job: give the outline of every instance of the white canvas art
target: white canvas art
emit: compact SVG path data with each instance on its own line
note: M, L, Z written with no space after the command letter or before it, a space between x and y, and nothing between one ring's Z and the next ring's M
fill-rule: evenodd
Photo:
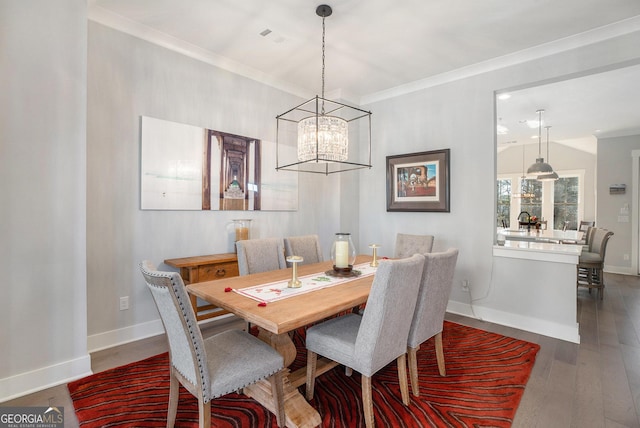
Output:
M257 139L230 134L205 128L148 117L141 117L141 210L239 210L296 211L298 206L298 174L293 172L275 171L275 144ZM294 152L295 148L286 150Z
M147 117L142 117L141 184L141 209L196 210L202 210L202 145L206 136L203 128Z

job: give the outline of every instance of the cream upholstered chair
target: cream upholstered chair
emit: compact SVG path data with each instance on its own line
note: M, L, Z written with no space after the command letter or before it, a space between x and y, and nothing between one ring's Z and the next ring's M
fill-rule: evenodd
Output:
M318 236L316 235L305 235L303 236L285 237L284 240L285 258L293 255L300 256L304 259L300 264L310 264L324 261L323 255ZM290 268L290 263L287 264Z
M140 265L141 271L152 294L165 329L169 344L170 366L170 388L167 427L173 427L175 422L179 396L179 385L181 384L198 399L199 417L199 427L211 427L211 400L221 396L241 389L262 379L269 378L275 403L275 410L278 426L285 427L282 369L284 365L283 357L273 348L248 333L238 330L228 330L203 340L199 327L182 279L178 273L158 271L150 261L143 261Z
M362 387L363 407L366 427L374 427L374 418L372 400L371 377L377 372L391 362L397 360L399 380L404 404L409 405L409 395L406 368L407 339L420 283L424 262L424 255L416 254L409 258L380 261L370 292L365 313L361 315L352 313L328 320L307 329L306 345L308 352L306 394L308 400L313 398L315 384L317 355L319 354L359 372L362 376Z
M284 244L282 239L278 238L266 238L262 239L255 239L236 241L239 275L245 275L287 268L284 255Z
M583 251L579 257L579 261L577 267L577 286L581 286L589 288L589 292L595 287L598 291L598 296L602 301L605 285L603 271L607 245L609 240L613 236L613 232L600 228L592 228L592 234L590 238L589 251Z
M425 254L425 265L423 270L421 284L408 338L408 355L409 373L414 397L419 395L419 388L417 364L417 353L422 343L435 336L436 357L440 375L445 377L446 373L442 339L443 323L447 304L452 287L454 272L458 255L458 249L452 249L442 252Z
M434 239L434 235L415 235L399 233L396 236L394 258L405 258L417 253L421 254L430 253L432 250Z

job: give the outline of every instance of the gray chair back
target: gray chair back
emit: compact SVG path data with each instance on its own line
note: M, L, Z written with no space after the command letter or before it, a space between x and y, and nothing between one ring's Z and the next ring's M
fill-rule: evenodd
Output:
M577 230L582 232L586 232L587 231L589 227L593 227L595 226L595 222L593 221L580 221L580 222L579 226Z
M294 255L303 257L304 261L298 264L310 264L324 261L321 247L319 241L318 235L305 235L303 236L285 237L284 240L285 258ZM289 262L288 264L289 268L291 265Z
M287 268L284 253L284 244L282 239L278 238L265 238L263 239L254 239L238 241L236 243L239 275L245 275Z
M421 254L430 253L432 250L434 239L434 235L416 235L397 233L396 239L394 257L397 258L405 258L417 253Z
M599 254L602 262L604 262L608 240L613 236L613 232L600 228L594 228L589 245L589 252Z
M196 391L202 391L204 403L212 399L209 395L210 387L210 376L206 360L206 353L203 339L187 292L181 276L175 272L158 271L153 263L144 260L140 265L144 278L157 306L168 340L169 345L170 363L191 385L191 389L185 384L192 394Z
M398 357L406 353L408 335L420 285L420 281L424 265L424 255L416 254L411 257L397 260L381 260L377 269L367 302L367 306L361 321L354 348L354 364L353 369L366 376L372 375Z
M425 265L423 270L420 288L408 338L408 346L414 348L442 331L446 308L452 287L454 273L458 255L458 249L450 249L444 252L425 254Z

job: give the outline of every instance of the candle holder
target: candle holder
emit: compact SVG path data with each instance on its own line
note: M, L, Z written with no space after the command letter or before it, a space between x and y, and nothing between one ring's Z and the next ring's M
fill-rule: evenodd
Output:
M341 275L348 275L351 273L356 257L356 251L351 238L350 233L337 233L331 249L331 258L333 262L333 271Z
M302 256L287 256L286 261L292 264L292 279L288 283L288 288L297 288L301 287L302 282L298 279L297 272L297 265L304 260Z
M371 267L376 267L380 264L379 263L377 259L377 248L381 247L377 244L370 244L369 246L372 250L373 259L370 264Z
M231 221L233 221L235 230L235 235L234 248L236 248L235 243L241 240L248 240L250 237L250 231L251 219L235 219Z

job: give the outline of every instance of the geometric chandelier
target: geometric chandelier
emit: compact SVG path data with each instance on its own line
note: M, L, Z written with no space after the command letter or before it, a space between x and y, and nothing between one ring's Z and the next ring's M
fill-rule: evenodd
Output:
M367 111L325 98L325 18L333 14L329 5L319 5L315 13L322 18L322 95L313 98L277 116L276 149L276 170L284 170L323 174L330 174L371 167L371 112ZM368 146L368 153L358 149L356 142L364 141ZM356 148L349 153L350 142ZM356 161L364 157L365 161ZM294 144L297 150L291 149Z

